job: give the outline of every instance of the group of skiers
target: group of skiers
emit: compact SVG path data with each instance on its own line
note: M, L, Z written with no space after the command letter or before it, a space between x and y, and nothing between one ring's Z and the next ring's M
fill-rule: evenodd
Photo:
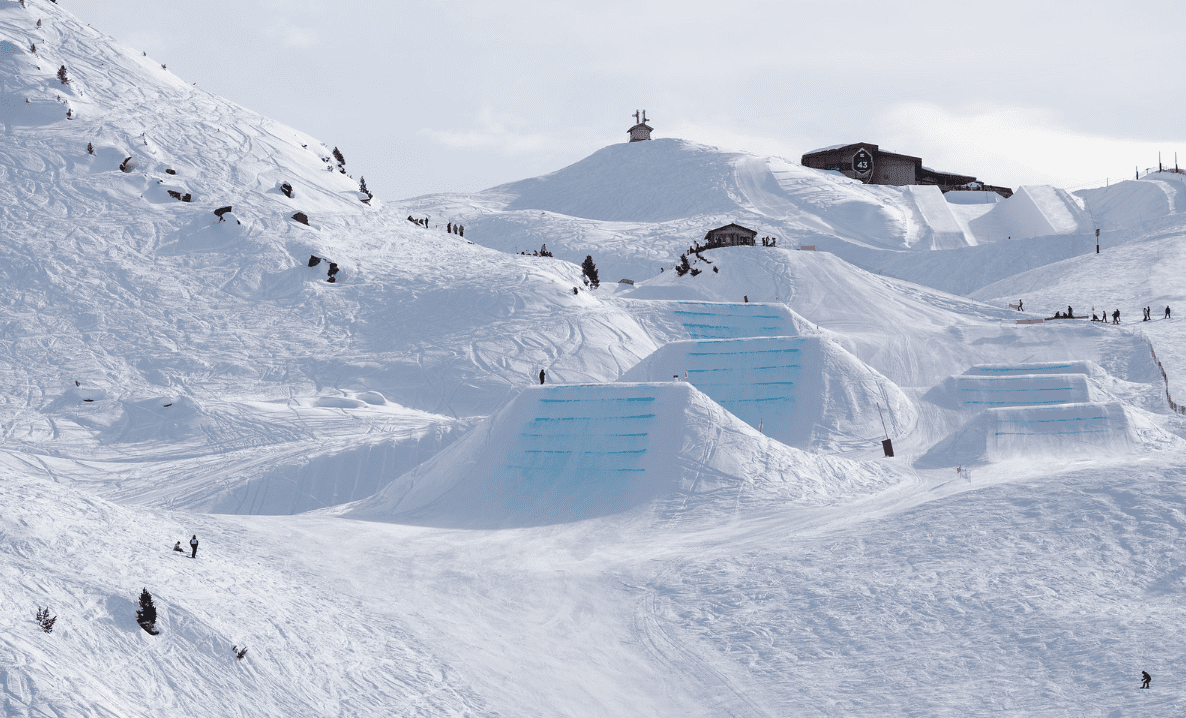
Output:
M1143 321L1151 321L1151 307L1145 307L1143 310ZM1164 319L1171 319L1171 311L1169 306L1166 306L1164 313Z
M452 234L456 234L464 238L464 228L462 225L453 223L447 223L447 231ZM429 227L429 217L422 218L424 219L415 218L409 215L406 220L420 226L427 228Z
M1093 322L1101 322L1108 323L1108 315L1106 311L1098 317L1093 312L1092 319ZM1111 323L1117 326L1120 322L1120 311L1117 309L1111 313ZM1151 307L1146 307L1142 309L1143 315L1143 321L1151 321ZM1164 310L1163 319L1171 319L1171 308L1167 305Z
M196 554L199 542L194 534L189 543L192 551L191 558L196 558ZM178 540L173 548L174 551L184 553L184 550L181 546L181 542Z

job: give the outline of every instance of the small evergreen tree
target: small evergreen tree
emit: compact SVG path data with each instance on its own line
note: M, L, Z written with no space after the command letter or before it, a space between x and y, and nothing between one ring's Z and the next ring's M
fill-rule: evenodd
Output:
M139 599L139 608L136 614L137 623L147 632L151 635L158 635L160 631L156 631L155 624L157 617L157 612L151 594L144 588Z
M686 254L681 254L680 259L680 263L676 266L675 270L678 276L682 277L691 269Z
M339 170L344 174L346 170L344 169L346 162L343 155L336 146L331 153L338 164Z
M360 182L359 191L367 195L368 199L373 199L373 194L369 190L366 185L365 181L365 177L361 177Z
M30 48L30 52L34 54L36 53L36 47L34 43L31 43Z
M62 85L67 85L70 81L67 75L67 70L65 66L66 65L62 65L57 72L57 76L60 81Z
M52 633L53 627L57 617L50 617L48 607L44 608L39 607L35 618L45 633Z
M582 273L592 288L596 289L599 285L598 272L591 256L587 256L582 265Z

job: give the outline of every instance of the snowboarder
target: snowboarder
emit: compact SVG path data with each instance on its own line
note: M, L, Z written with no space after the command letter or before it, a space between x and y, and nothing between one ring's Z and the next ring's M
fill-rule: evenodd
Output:
M1098 318L1096 314L1094 312L1092 315L1092 322L1098 322Z
M545 378L546 374L544 369L541 369L539 373L539 381L542 386L545 382Z
M194 534L189 543L191 547L192 551L191 558L196 558L196 552L198 548L199 542Z
M180 541L176 541L175 545L173 548L174 551L184 553L184 549L180 546Z
M1141 689L1147 689L1150 687L1151 677L1146 671L1142 671L1142 682Z
M1170 319L1171 317L1171 311L1169 306L1166 306L1164 316L1165 319Z
M1112 315L1112 323L1118 326L1119 322L1120 313L1118 309L1115 309Z

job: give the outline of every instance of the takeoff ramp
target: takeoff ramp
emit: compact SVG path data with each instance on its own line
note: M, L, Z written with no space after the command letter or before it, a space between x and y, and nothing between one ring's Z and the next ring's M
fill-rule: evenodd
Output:
M761 494L784 500L822 500L885 485L891 480L887 468L808 454L762 436L687 383L623 384L527 387L456 443L393 482L376 495L357 504L346 516L360 519L463 528L498 528L549 525L623 513L667 496L681 512L723 501L730 516L741 498Z
M1074 457L1128 453L1145 443L1136 429L1130 410L1117 402L1103 403L1076 403L1045 406L994 408L985 410L954 433L930 449L918 462L920 468L982 463L1029 457L1036 458Z
M991 408L1018 406L1036 406L1088 402L1100 398L1092 395L1085 374L1038 374L1006 375L966 375L949 377L938 387L927 395L928 399L941 406L962 411L979 411Z
M950 249L976 245L975 240L966 236L939 186L929 185L908 185L903 188L906 194L913 202L923 221L923 226L929 228L930 249ZM924 240L928 236L924 233Z
M832 341L813 337L763 337L757 338L673 342L659 348L622 376L622 381L688 381L747 424L784 443L801 448L835 447L849 442L881 440L883 431L878 406L884 411L886 426L896 434L912 426L916 418L914 406L896 385Z

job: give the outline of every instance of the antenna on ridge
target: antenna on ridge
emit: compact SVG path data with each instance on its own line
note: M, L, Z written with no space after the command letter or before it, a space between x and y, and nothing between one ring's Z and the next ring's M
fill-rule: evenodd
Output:
M634 115L636 121L636 124L639 123L639 112L637 109Z
M645 108L642 112L642 123L646 123L647 121Z

